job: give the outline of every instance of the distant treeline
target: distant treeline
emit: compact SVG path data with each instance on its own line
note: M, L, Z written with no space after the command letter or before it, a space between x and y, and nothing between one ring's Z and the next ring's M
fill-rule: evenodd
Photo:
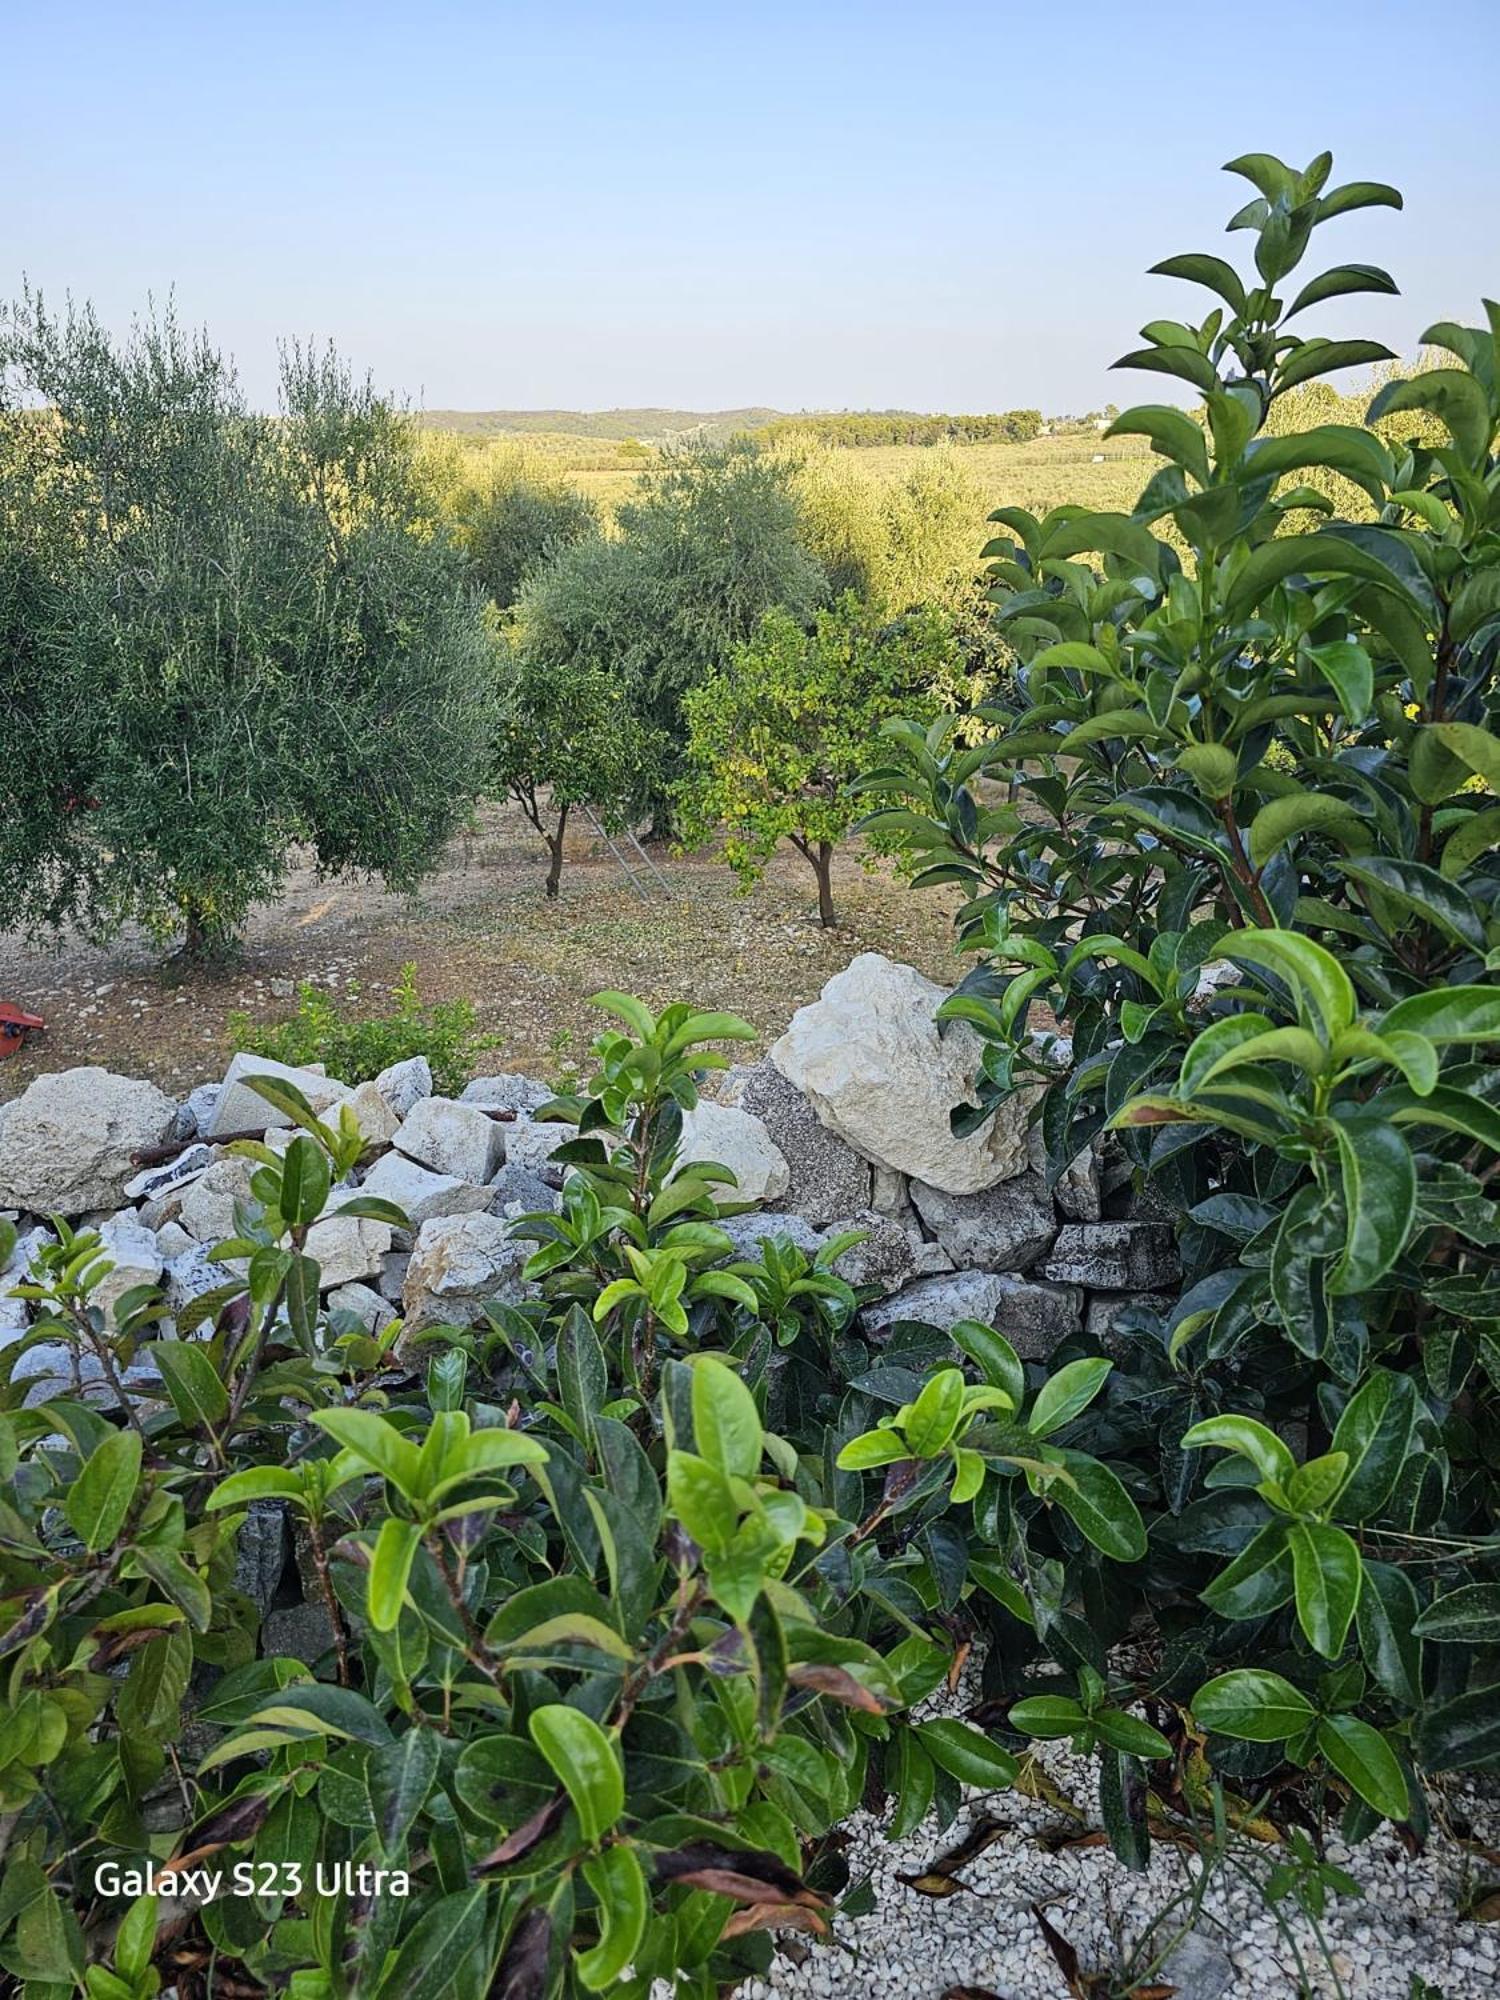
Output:
M944 443L1024 442L1037 438L1043 427L1043 415L1038 409L1019 409L994 413L957 415L894 410L820 414L780 418L763 426L756 434L759 439L774 443L794 435L809 435L832 446L853 447L932 445Z

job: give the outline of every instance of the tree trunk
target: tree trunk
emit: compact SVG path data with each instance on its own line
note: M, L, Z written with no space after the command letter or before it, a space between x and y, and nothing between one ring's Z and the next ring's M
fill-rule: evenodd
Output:
M564 844L569 808L564 805L560 810L555 832L546 839L551 859L545 885L545 895L550 901L558 897L564 857Z
M825 840L819 842L815 853L809 856L817 877L820 922L823 928L830 929L836 927L837 921L833 899L831 880L831 867L833 855L833 844Z

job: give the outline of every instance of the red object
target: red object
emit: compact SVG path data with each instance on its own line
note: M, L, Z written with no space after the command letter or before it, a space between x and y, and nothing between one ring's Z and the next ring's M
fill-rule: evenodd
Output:
M9 1002L0 1002L0 1059L17 1054L27 1033L44 1030L45 1022L41 1017L27 1012Z

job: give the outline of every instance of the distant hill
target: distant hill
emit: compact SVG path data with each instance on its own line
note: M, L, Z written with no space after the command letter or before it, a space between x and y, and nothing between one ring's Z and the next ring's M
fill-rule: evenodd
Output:
M621 441L633 438L650 444L692 433L717 442L741 432L755 430L782 418L786 413L767 407L707 412L657 408L627 408L588 412L571 410L497 410L485 411L427 410L420 413L420 421L428 427L470 436L483 437L545 433Z

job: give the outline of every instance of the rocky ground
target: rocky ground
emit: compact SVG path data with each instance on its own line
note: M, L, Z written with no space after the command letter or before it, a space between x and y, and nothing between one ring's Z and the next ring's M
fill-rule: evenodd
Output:
M1488 1909L1483 1891L1500 1877L1500 1800L1457 1785L1436 1801L1443 1821L1423 1853L1411 1853L1388 1828L1352 1851L1331 1837L1326 1857L1360 1884L1361 1895L1332 1898L1316 1927L1287 1901L1273 1909L1258 1890L1282 1851L1246 1839L1235 1846L1235 1867L1216 1870L1191 1930L1181 1899L1200 1863L1178 1847L1157 1842L1145 1874L1126 1873L1097 1835L1100 1822L1092 1762L1074 1757L1064 1743L1039 1744L1037 1761L1054 1801L1028 1799L1017 1792L969 1796L956 1824L942 1832L930 1820L904 1840L889 1842L879 1821L859 1812L845 1824L853 1880L869 1880L875 1903L869 1915L839 1921L829 1944L798 1938L783 1944L766 1979L746 1982L738 2000L1064 2000L1071 1990L1035 1914L1037 1909L1076 1955L1079 1980L1131 1972L1163 2000L1256 2000L1491 2000L1500 1990L1500 1924L1469 1912ZM911 1885L986 1821L995 1833L992 1843L956 1871L965 1888L938 1900ZM972 1681L933 1709L959 1712L975 1698ZM1071 1989L1110 2000L1130 1992L1124 1983Z

